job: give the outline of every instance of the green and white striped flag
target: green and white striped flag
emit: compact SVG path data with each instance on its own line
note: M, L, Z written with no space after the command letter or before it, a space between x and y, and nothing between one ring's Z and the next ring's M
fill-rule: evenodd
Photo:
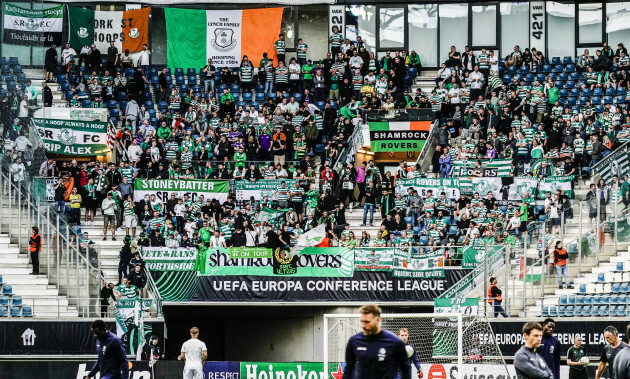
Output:
M490 159L488 160L481 160L482 174L486 177L509 177L512 159ZM455 160L453 163L453 176L456 177L460 176L464 177L471 176L476 166L476 160Z
M554 192L559 189L564 191L569 198L573 198L573 192L571 183L573 179L572 175L568 176L552 176L544 178L539 182L538 189L538 195L540 199L546 198L546 192L556 193Z
M617 175L620 177L629 173L630 169L628 151L628 144L607 156L595 165L593 167L594 173L599 174L606 184L611 184L613 175Z

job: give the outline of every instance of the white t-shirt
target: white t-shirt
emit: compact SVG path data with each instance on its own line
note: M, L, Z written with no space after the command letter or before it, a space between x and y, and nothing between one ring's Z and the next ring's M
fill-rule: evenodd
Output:
M149 53L145 50L144 50L139 53L140 66L141 65L149 65Z
M207 351L205 343L197 339L190 339L182 345L181 352L185 353L185 369L202 369L202 359L203 351Z

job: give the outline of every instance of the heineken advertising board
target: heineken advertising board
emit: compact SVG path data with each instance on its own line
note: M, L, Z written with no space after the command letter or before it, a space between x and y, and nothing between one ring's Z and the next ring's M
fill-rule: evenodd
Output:
M290 179L274 179L268 180L258 180L254 182L243 180L236 181L236 201L249 201L251 197L258 201L263 199L267 195L270 200L274 198L276 190L280 187L282 182L285 182L288 189L295 186L296 180Z
M431 126L431 121L393 121L391 122L369 122L370 144L372 152L415 151L421 151L429 134Z
M210 199L217 199L221 204L227 200L229 192L229 181L207 180L185 180L163 179L136 179L134 182L134 201L139 201L143 199L145 195L155 195L161 201L166 203L170 197L170 193L175 193L177 198L183 198L184 195L188 195L190 200L194 202L198 202L203 194L204 201Z
M103 122L45 119L34 118L33 123L48 152L57 154L76 155L104 155L108 152L107 139L107 123Z
M398 179L395 181L396 193L400 193L406 196L408 188L412 188L418 191L418 195L425 199L428 190L432 190L434 198L438 199L441 192L445 192L447 197L451 199L459 199L460 195L460 180L450 178L446 179L442 178L413 178L411 179Z

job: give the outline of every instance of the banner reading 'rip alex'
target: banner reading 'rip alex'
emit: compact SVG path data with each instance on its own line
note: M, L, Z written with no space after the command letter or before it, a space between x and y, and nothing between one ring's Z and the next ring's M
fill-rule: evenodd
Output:
M429 134L431 123L430 121L404 121L400 122L370 122L369 124L371 151L376 152L405 151L421 151Z

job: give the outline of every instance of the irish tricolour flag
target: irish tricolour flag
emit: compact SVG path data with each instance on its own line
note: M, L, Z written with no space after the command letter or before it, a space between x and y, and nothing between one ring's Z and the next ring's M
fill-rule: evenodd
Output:
M421 151L429 134L431 123L430 121L397 121L395 122L369 122L371 151L376 152L409 151Z
M165 8L165 13L167 32L167 66L171 68L194 68L198 69L206 65L208 58L212 59L215 67L238 67L244 54L257 66L265 51L275 61L275 53L273 46L279 35L282 20L283 8L254 9L238 10L208 10Z

